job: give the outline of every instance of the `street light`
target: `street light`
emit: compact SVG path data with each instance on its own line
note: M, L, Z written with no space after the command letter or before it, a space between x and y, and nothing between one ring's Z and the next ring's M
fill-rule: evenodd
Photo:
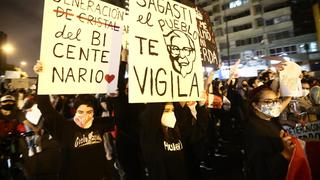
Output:
M7 44L4 44L1 48L5 54L10 54L14 52L14 50L15 50L13 45L9 43L5 43Z
M1 43L0 46L0 75L4 74L5 71L9 69L10 65L6 63L7 56L13 53L15 48L14 47L14 46L9 43Z
M27 62L25 61L21 61L20 64L21 67L23 67L27 65Z

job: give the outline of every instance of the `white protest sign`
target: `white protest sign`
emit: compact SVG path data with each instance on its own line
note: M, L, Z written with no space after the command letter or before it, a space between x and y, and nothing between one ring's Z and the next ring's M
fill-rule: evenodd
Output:
M35 104L26 112L26 116L27 120L31 122L32 124L36 125L38 124L42 114L41 115L41 111L38 109L37 104Z
M39 73L38 94L70 94L99 93L114 92L117 88L117 82L120 57L122 29L125 10L99 0L83 0L79 1L63 0L46 0L44 9L41 51L40 59L43 65L43 72Z
M280 95L283 96L289 96L298 97L302 96L302 93L301 80L299 77L301 73L301 69L299 65L293 62L289 61L288 60L285 64L285 65L283 70L279 72Z
M203 73L201 65L199 38L197 27L196 14L194 9L174 1L168 0L157 1L131 0L129 8L130 19L129 48L129 103L152 102L194 101L201 100L200 95L203 88Z
M8 79L16 79L21 77L21 72L19 71L5 71L5 78Z

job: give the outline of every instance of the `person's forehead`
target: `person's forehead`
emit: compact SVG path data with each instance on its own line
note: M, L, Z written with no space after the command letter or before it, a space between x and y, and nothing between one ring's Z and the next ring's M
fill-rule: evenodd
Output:
M268 91L263 91L261 96L260 99L272 99L277 98L276 94L272 91L270 90L266 90Z
M302 83L302 86L305 87L309 87L311 86L307 83Z
M93 108L84 104L82 105L81 105L76 109L79 110L85 111L89 111L93 110Z

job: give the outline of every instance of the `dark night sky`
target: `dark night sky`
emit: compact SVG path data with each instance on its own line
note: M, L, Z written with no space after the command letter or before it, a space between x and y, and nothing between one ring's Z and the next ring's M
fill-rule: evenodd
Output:
M28 76L33 76L32 68L36 60L39 59L40 53L40 44L41 38L42 24L43 4L44 0L0 0L0 30L6 33L8 37L8 42L12 44L15 48L15 50L12 54L8 55L7 63L12 64L19 66L21 61L25 61L28 63L26 67L22 68L30 75Z
M40 55L40 49L41 37L43 14L43 6L44 0L0 0L0 30L7 34L8 38L8 42L12 44L15 48L14 53L8 55L7 63L12 64L19 66L21 61L25 61L28 63L26 67L22 68L31 76L35 76L34 75L32 68L36 61ZM121 7L124 7L124 0L102 0Z
M44 0L0 0L0 31L5 32L8 36L8 42L12 44L15 48L15 52L8 56L7 63L12 64L19 66L21 61L25 61L28 63L26 67L22 68L31 76L35 76L34 75L32 68L36 61L40 55L40 49L41 37L43 14L43 8ZM124 0L102 0L118 6L124 6Z

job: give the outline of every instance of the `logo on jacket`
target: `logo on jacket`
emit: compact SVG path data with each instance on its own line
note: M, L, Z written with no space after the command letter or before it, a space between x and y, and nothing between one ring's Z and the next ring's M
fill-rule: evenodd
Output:
M87 134L82 134L82 136L80 137L76 137L75 144L74 142L74 147L76 147L76 148L85 146L90 145L97 144L102 142L102 138L101 137L98 133L91 132Z
M180 140L176 143L169 143L165 141L164 142L164 147L166 151L181 151L183 148L182 142Z

